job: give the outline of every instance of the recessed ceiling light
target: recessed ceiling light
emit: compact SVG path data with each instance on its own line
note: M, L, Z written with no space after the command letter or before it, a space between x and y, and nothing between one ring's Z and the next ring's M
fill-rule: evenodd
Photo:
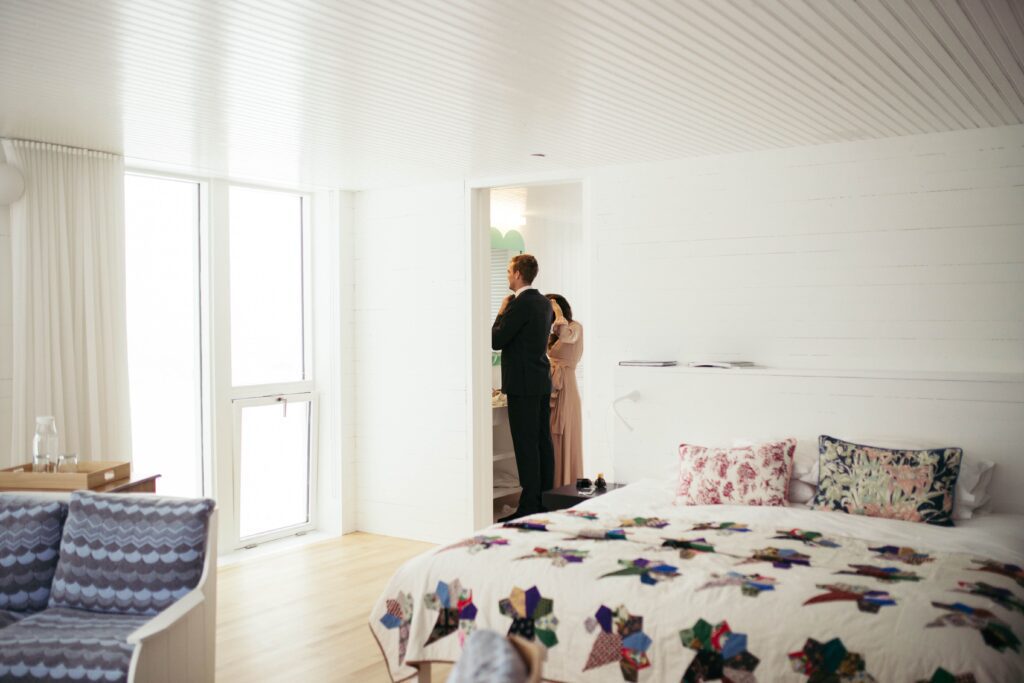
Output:
M533 157L539 157L541 158L546 157L546 154L542 153L533 153L529 155Z

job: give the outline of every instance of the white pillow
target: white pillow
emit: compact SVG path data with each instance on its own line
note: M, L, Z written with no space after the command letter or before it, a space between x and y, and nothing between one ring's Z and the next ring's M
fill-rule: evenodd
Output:
M954 496L954 505L953 516L955 520L969 519L983 513L992 496L989 490L995 464L991 461L972 458L965 455L962 461Z

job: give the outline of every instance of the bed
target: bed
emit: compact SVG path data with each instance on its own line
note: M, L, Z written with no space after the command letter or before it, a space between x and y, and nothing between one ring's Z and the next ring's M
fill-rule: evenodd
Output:
M494 526L410 560L395 573L370 616L370 625L394 681L412 678L429 663L457 661L466 635L479 628L519 634L545 644L544 680L559 681L858 681L1001 682L1024 681L1024 514L989 514L949 528L794 507L673 506L672 481L645 479L568 510L535 515L510 524Z

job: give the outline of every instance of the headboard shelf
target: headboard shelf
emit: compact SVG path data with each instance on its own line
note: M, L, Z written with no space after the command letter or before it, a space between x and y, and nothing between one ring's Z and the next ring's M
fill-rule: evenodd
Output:
M998 383L1024 384L1024 373L990 373L943 371L874 370L813 368L757 367L722 369L718 368L693 367L679 365L667 367L653 367L619 366L621 372L651 373L658 374L698 374L753 377L762 376L805 377L893 380Z

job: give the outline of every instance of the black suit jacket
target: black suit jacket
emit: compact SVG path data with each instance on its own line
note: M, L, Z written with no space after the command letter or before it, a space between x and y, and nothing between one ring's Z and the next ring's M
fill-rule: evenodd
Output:
M501 361L502 391L508 395L539 395L551 393L550 367L547 355L547 342L554 316L550 301L536 289L527 289L514 298L504 313L497 316L492 327L492 348L502 351Z

